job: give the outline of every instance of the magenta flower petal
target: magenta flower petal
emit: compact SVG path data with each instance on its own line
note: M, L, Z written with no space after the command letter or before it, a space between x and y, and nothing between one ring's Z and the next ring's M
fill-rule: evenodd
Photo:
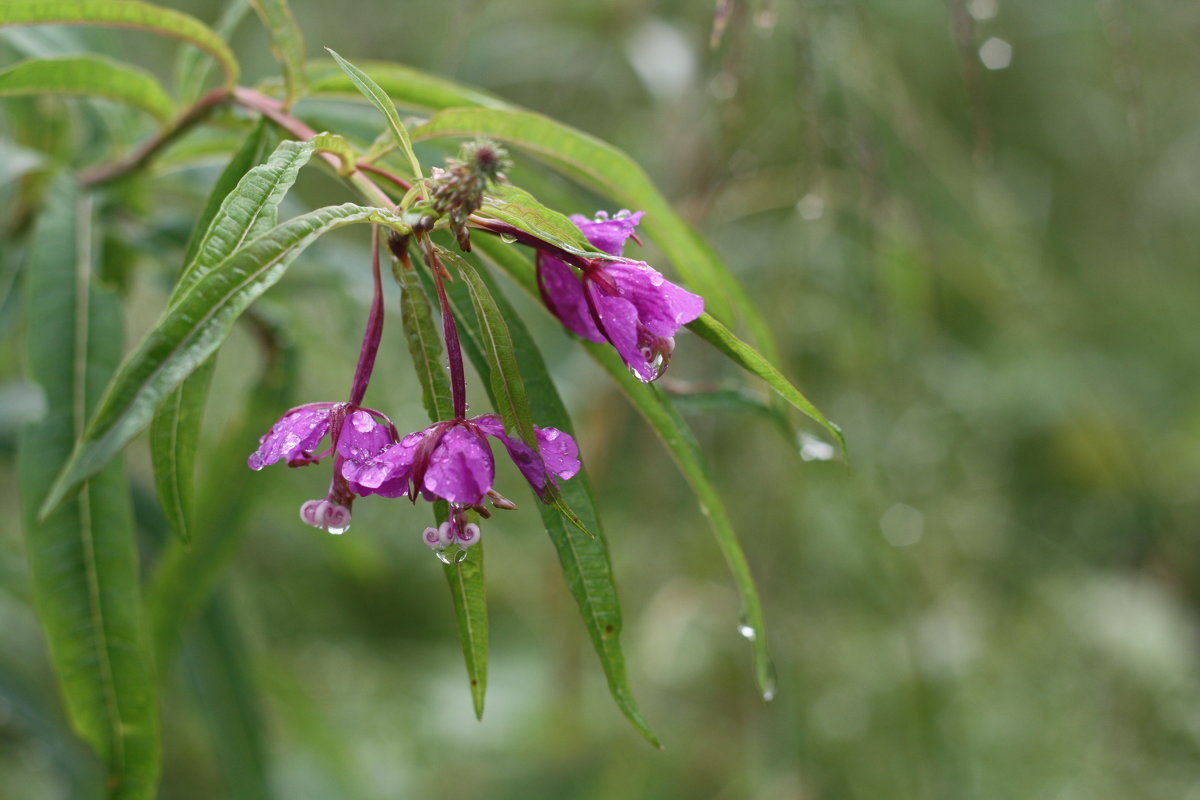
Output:
M607 262L602 268L616 286L620 296L630 301L636 308L639 321L650 333L664 338L673 337L681 326L698 318L704 311L704 299L666 280L661 274L645 263L633 261Z
M587 304L580 278L568 265L540 251L537 258L537 277L540 292L547 307L568 329L585 339L600 343L606 340L597 328Z
M247 458L248 466L255 471L283 459L289 462L308 453L312 453L329 430L331 413L335 403L315 403L294 408L285 413L260 440L259 448Z
M587 289L599 317L602 331L628 367L644 382L651 382L662 373L651 365L651 359L641 348L642 341L639 332L640 325L637 310L633 303L621 297L610 296L604 293L593 283L589 282Z
M539 450L546 469L559 479L567 480L577 475L581 467L578 446L571 435L552 427L536 429Z
M621 255L625 243L634 233L645 212L631 213L624 209L610 219L605 211L597 212L595 219L590 220L582 215L573 215L569 218L584 233L585 237L594 247L613 255Z
M499 417L495 415L485 415L470 420L486 434L500 440L505 447L510 458L533 488L540 494L545 485L546 468L538 454L531 448L518 438L508 436Z
M367 461L374 455L395 442L390 426L377 420L371 413L360 409L347 416L341 428L337 445L337 452L345 458Z
M347 457L342 466L342 474L355 494L362 496L373 494L392 498L407 494L416 447L424 437L425 431L410 434L398 442L389 445L363 459Z
M449 428L443 435L431 455L420 489L454 503L472 505L480 503L491 488L494 478L494 461L486 440L481 433L460 424Z

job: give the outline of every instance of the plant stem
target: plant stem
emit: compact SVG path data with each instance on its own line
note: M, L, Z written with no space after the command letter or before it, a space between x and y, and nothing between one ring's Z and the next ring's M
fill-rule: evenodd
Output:
M380 270L379 241L379 226L372 225L372 267L374 286L374 292L349 398L349 402L353 407L361 404L371 376L376 359L381 337L384 319L383 297Z
M86 186L94 186L114 180L139 169L146 165L158 152L205 118L219 106L234 98L226 89L215 89L202 96L169 126L144 143L125 159L106 166L99 167L88 172L81 176L81 182Z
M281 128L299 140L307 140L316 135L315 131L300 120L284 110L283 104L257 91L244 87L234 87L233 98L236 103L244 108L261 113ZM377 203L390 210L396 207L384 191L357 169L347 177L369 201ZM319 153L336 171L341 167L341 162L333 153Z
M455 322L443 284L444 267L438 258L427 235L421 235L419 240L424 257L434 279L442 314L445 343L450 374L453 409L455 419L465 419L467 405L464 367L459 339Z

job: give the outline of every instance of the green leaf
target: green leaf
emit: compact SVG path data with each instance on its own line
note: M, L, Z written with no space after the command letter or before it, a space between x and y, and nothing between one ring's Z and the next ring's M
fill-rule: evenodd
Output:
M686 326L695 333L749 372L761 378L783 399L827 430L836 440L844 455L846 454L846 444L841 429L829 420L762 355L749 345L739 339L727 328L709 314L705 313Z
M589 352L613 378L667 447L696 496L732 573L740 595L743 608L743 624L755 633L751 641L755 658L756 680L765 698L773 697L775 690L774 671L767 652L761 605L744 553L707 471L703 457L689 428L658 387L644 384L630 374L615 351L606 344L583 342ZM482 238L475 245L530 294L538 297L533 265L519 251L493 240Z
M393 259L393 273L401 288L401 314L407 342L422 389L423 403L431 421L447 420L453 417L452 397L440 340L430 301L414 269L405 269L397 259ZM451 592L476 716L482 718L487 681L488 621L485 594L482 542L468 551L466 560L458 564L442 566ZM435 503L435 521L439 524L448 519L448 505L442 500Z
M179 39L195 46L210 54L220 63L225 73L227 88L231 89L237 82L238 66L234 55L219 36L200 21L189 15L136 0L7 0L0 7L0 26L9 25L61 24L76 25L97 25L139 29Z
M154 798L161 762L155 683L143 626L136 541L128 488L120 461L95 474L76 498L39 522L34 515L54 474L67 455L99 391L117 361L122 333L118 298L93 286L92 202L69 178L59 178L53 185L33 241L27 277L26 359L31 379L40 384L48 403L45 418L22 429L18 454L18 480L31 582L39 617L73 726L99 755L107 770L110 799L137 800Z
M170 120L174 113L174 104L153 75L141 69L107 58L91 55L31 60L20 63L0 73L0 97L25 95L62 94L98 97L121 102L143 110L162 122Z
M184 270L170 300L171 304L245 241L276 225L279 204L314 150L313 143L283 142L266 164L256 167L267 139L265 124L258 125L217 180L188 248ZM170 393L153 418L150 433L151 452L158 495L171 528L185 543L190 540L195 455L215 358L208 359Z
M283 67L285 90L284 109L289 107L303 94L305 79L305 56L303 36L293 16L286 0L250 0L268 30L273 54Z
M431 421L446 420L453 417L452 395L437 325L434 320L430 301L415 270L405 268L394 260L394 274L401 288L401 307L402 321L408 345L422 390L423 404Z
M386 118L398 143L409 162L415 178L420 179L422 175L421 165L415 155L409 134L400 119L393 103L386 92L364 72L343 58L330 48L326 48L339 66L359 90Z
M185 647L183 667L209 733L209 739L223 778L225 790L222 796L231 800L267 800L271 797L264 728L251 654L226 593L217 593L211 600L194 629Z
M460 106L477 106L499 108L511 108L510 104L492 95L407 66L391 62L361 62L363 71L371 75L381 89L404 108L433 111ZM308 72L309 90L311 94L359 95L358 87L335 62L317 61L309 63Z
M610 557L586 472L582 471L573 478L560 484L559 492L570 507L578 510L583 527L569 525L555 508L540 503L534 493L534 501L558 555L568 587L576 601L585 625L605 673L611 694L618 707L636 729L654 746L662 747L639 711L629 685L620 638L623 622ZM573 436L573 426L536 345L520 318L500 293L493 290L492 295L512 337L516 357L528 398L531 412L541 425L554 427ZM490 364L484 353L484 339L477 322L465 312L471 304L469 294L460 282L447 287L452 304L456 307L465 350L491 392ZM479 244L479 251L495 262L503 258L523 259L509 247L493 239L484 239ZM486 273L478 273L484 282L492 284Z
M190 547L183 547L177 539L168 545L156 565L145 594L157 663L165 679L181 636L209 596L245 534L245 519L261 495L254 480L228 481L229 464L244 463L250 447L273 424L281 409L292 406L299 372L299 355L281 323L271 315L264 314L264 302L258 303L244 316L264 348L265 366L257 382L246 394L242 415L232 423L212 454L207 478L200 487L194 538Z
M44 517L114 456L147 425L159 405L171 391L221 346L239 315L280 279L294 258L322 234L350 224L371 222L410 232L401 219L389 211L347 203L318 209L286 221L246 244L205 274L167 310L114 376L67 465L57 477L38 515Z
M195 47L185 46L180 50L175 69L175 85L177 97L184 103L190 103L199 97L206 84L213 64L212 60L203 58L203 51ZM222 41L230 41L234 32L249 9L248 0L228 0L212 29Z
M443 570L450 589L476 717L482 720L487 683L488 649L488 634L489 628L485 593L483 541L468 549L466 558L458 564L442 564ZM445 511L437 516L438 522L444 521Z
M517 362L509 330L496 302L477 271L469 262L450 251L438 247L441 259L454 265L464 280L469 293L477 324L478 341L488 365L490 391L507 433L516 435L537 453L537 440L524 384Z
M609 257L605 253L590 245L579 228L565 216L544 206L528 192L510 184L502 183L489 189L485 196L480 212L496 218L569 252L590 257Z
M322 132L314 136L312 140L318 152L327 152L336 156L339 160L341 165L338 169L338 174L343 177L349 176L356 170L356 156L350 144L343 136L326 132Z
M772 700L776 690L775 673L768 654L761 603L747 560L720 498L708 473L704 457L689 427L657 386L647 386L631 375L616 352L606 344L583 342L585 347L618 384L622 390L651 426L672 455L699 502L701 512L707 519L734 579L741 601L742 613L739 625L750 642L754 653L756 680L764 698Z

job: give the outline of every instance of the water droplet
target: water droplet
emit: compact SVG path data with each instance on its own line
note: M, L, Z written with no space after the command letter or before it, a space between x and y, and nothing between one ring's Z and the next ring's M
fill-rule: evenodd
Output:
M437 558L444 563L448 565L457 565L464 561L468 555L468 551L455 545L449 547L439 548L434 551Z
M664 279L662 275L656 272L654 272L650 277L650 282L652 286L658 287L662 285L664 281Z
M757 638L757 633L755 628L745 622L741 622L738 626L738 630L739 634L749 641L753 641Z
M329 534L340 535L348 531L350 527L349 522L344 525L328 525L324 528Z
M560 431L552 428L545 431L545 439L548 441L553 441L557 439L560 435Z
M500 234L499 238L503 242L507 244L512 244L517 242L517 237L507 234Z
M833 445L807 433L800 433L798 438L801 458L805 461L828 461L834 458L836 452Z
M760 687L764 701L769 702L774 701L777 691L777 673L773 662L767 661L765 668L765 673L759 677Z
M436 478L430 476L426 476L424 483L425 483L425 488L431 491L436 490L438 484Z

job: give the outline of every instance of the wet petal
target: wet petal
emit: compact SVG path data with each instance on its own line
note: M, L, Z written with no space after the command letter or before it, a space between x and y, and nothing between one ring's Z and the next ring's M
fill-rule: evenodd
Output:
M605 294L590 282L587 288L600 318L600 326L607 339L613 346L626 364L641 381L648 382L655 380L661 372L651 365L641 347L639 332L639 319L636 307L627 299Z
M346 418L341 428L337 448L339 454L346 458L352 458L362 461L368 460L375 454L395 442L389 426L376 419L372 414L360 409L355 411Z
M578 473L581 467L578 446L574 439L569 434L552 427L536 429L538 445L542 460L547 470L560 479L565 480L572 478Z
M605 212L598 212L595 219L591 220L581 215L572 215L571 219L594 247L613 255L621 255L625 242L632 236L645 212L632 213L623 210L610 219Z
M564 262L539 252L537 259L537 276L540 292L547 307L569 330L586 339L597 342L604 342L604 337L597 328L588 308L580 277Z
M423 437L424 432L418 432L407 436L399 442L390 445L364 459L348 458L342 463L342 475L348 482L350 490L357 495L363 496L374 494L386 497L398 497L407 493L416 448Z
M247 463L252 470L259 470L282 459L290 461L305 452L314 451L329 429L331 413L334 403L321 403L301 406L290 410L284 414L260 440L259 448L249 456Z
M423 477L423 490L452 502L471 505L480 503L492 485L494 477L494 461L486 440L481 433L461 425L457 425L445 432L430 457L430 463Z
M668 281L661 274L644 262L633 261L607 262L602 268L615 286L620 296L630 301L637 310L639 321L650 333L664 338L674 336L681 326L698 318L704 311L704 299Z
M509 436L505 433L502 422L496 415L485 415L472 420L484 433L501 441L508 453L510 458L533 488L540 494L545 485L545 467L542 460L535 451L518 438Z

